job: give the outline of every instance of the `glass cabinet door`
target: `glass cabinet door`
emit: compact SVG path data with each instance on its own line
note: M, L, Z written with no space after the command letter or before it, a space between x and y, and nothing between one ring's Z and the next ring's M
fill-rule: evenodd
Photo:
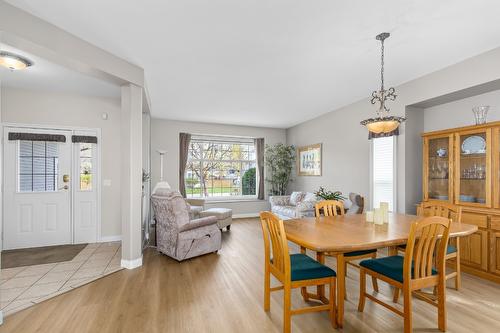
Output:
M498 209L500 206L500 127L496 127L492 129L492 152L493 150L492 157L492 168L493 178L492 176L494 194L493 195L493 207ZM500 266L500 260L499 263Z
M491 206L491 190L490 181L491 165L490 161L491 147L491 130L487 129L479 132L466 132L457 134L456 145L457 167L456 184L457 182L456 199L457 203L462 204L476 206Z
M424 195L426 200L436 200L449 201L452 199L451 184L450 180L452 172L451 168L452 152L452 141L453 137L450 135L445 136L426 138L424 146L424 158L426 161L426 170L425 191Z

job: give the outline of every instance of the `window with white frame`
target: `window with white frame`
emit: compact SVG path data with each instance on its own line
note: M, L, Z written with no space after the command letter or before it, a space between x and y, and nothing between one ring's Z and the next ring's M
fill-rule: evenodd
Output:
M372 172L371 176L372 182L372 207L379 207L380 202L388 202L390 211L395 211L395 162L395 136L372 139Z
M216 198L227 199L256 197L257 189L256 162L256 153L253 139L232 137L221 137L199 136L193 135L189 146L188 161L185 174L186 194L187 198Z

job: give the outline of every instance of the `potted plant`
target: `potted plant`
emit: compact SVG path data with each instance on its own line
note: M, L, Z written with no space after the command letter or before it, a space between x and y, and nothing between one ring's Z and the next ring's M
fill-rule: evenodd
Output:
M322 187L320 187L318 191L314 192L314 194L318 197L322 198L324 200L333 200L342 201L348 198L344 197L340 191L328 191L326 190Z
M144 169L142 169L142 188L144 191L145 183L147 183L150 179L150 173L149 173Z
M295 160L295 148L292 144L290 146L281 143L274 145L266 145L265 150L265 163L268 171L266 180L270 185L270 195L285 195L288 184L291 180L291 175Z

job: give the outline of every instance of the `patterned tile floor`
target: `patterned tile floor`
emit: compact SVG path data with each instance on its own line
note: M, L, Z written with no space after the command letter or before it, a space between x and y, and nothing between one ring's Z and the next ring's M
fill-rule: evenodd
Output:
M95 243L87 245L73 260L58 263L2 269L0 273L0 308L4 315L8 315L55 296L117 271L121 269L121 242L109 242L107 243Z

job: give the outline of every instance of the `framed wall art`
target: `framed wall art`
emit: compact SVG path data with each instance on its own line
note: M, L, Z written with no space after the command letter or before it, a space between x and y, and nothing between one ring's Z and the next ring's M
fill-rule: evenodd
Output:
M310 145L297 148L297 153L297 172L298 176L321 176L322 172L322 143Z

